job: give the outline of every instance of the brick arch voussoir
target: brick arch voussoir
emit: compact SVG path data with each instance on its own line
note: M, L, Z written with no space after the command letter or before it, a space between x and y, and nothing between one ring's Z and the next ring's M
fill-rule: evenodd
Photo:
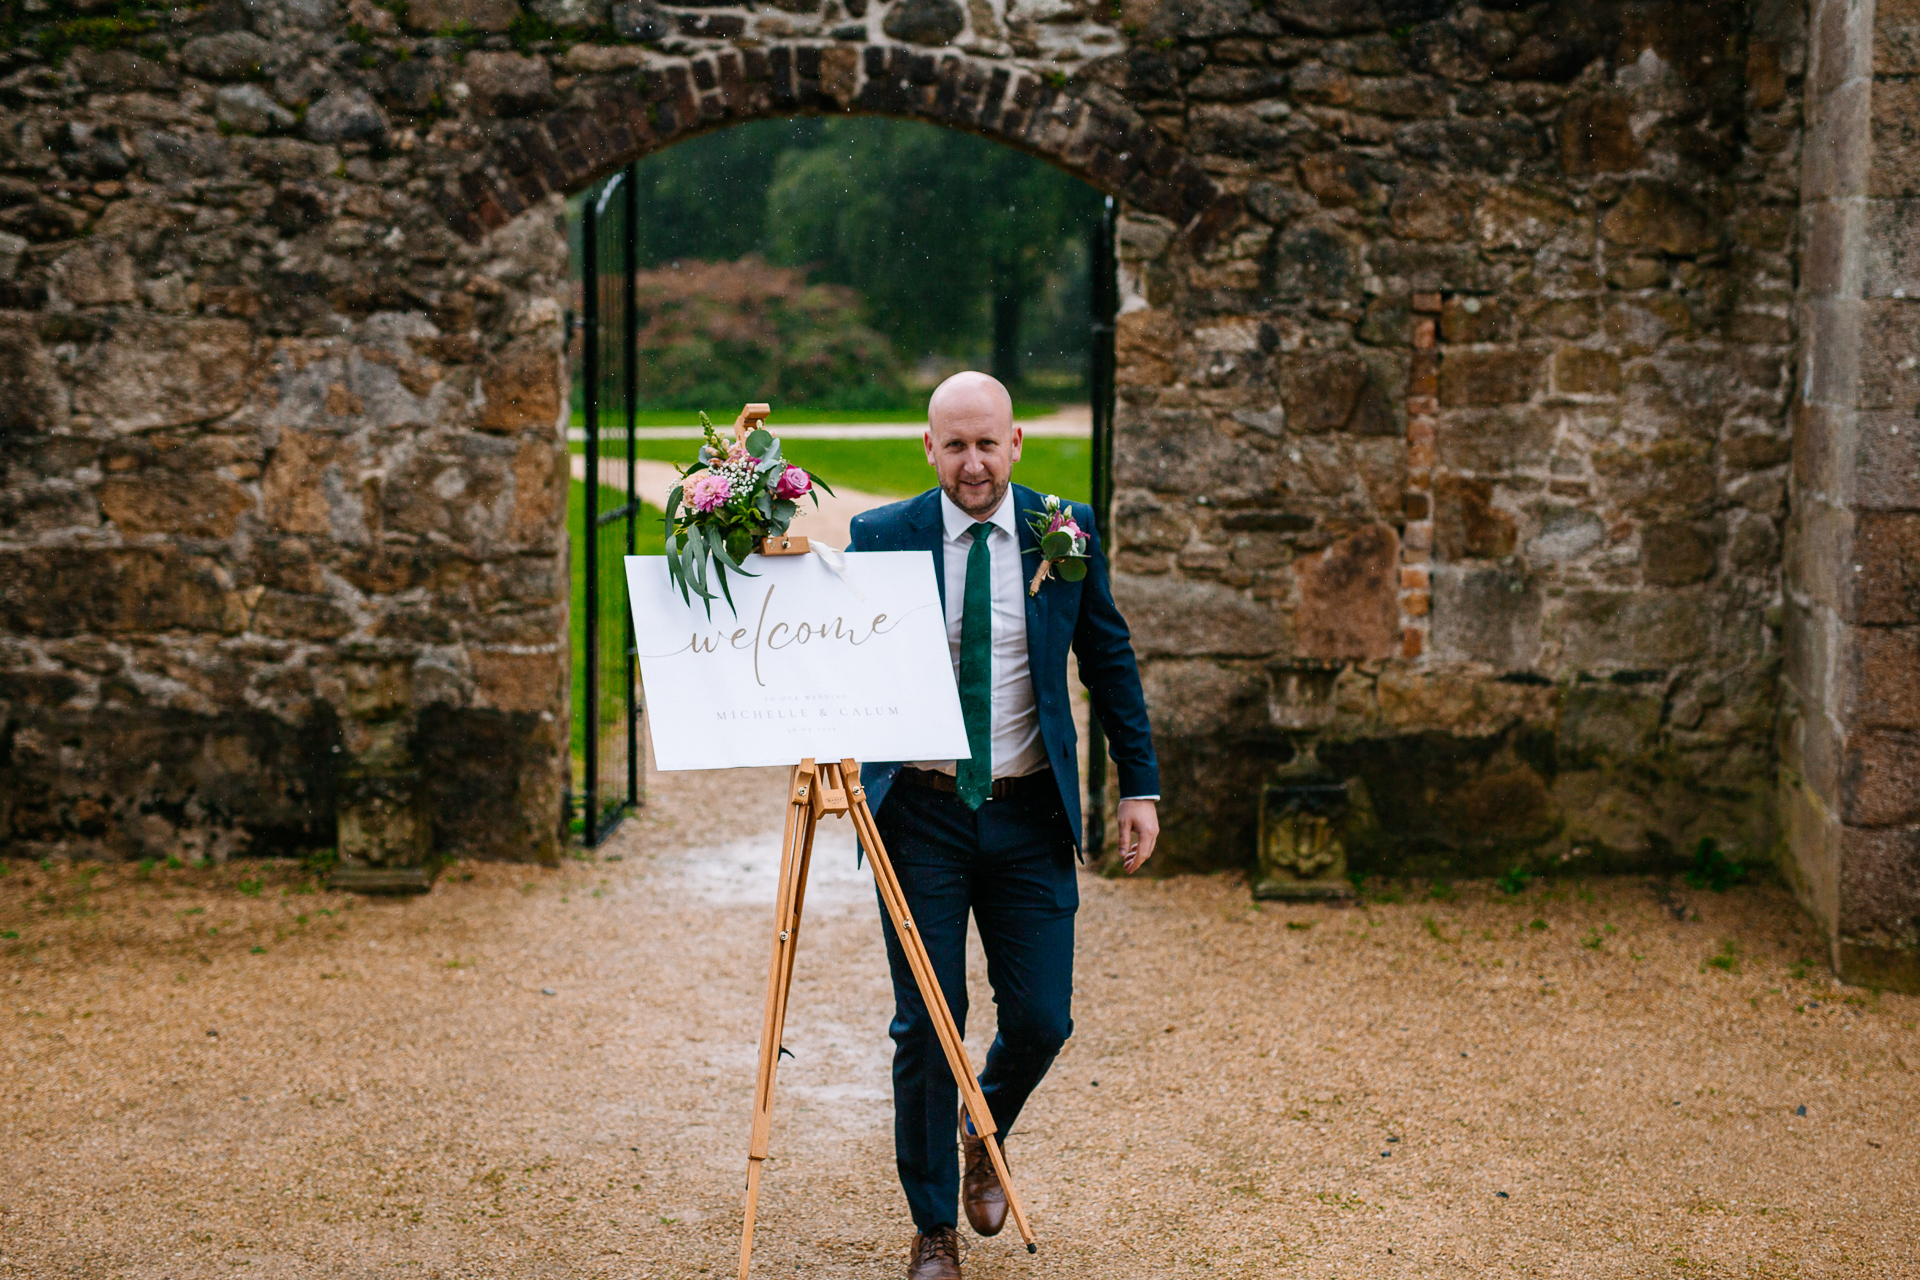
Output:
M760 49L723 49L686 57L657 57L635 72L605 76L587 100L537 120L495 121L493 138L477 160L441 188L440 203L449 222L465 239L476 240L551 196L574 193L641 157L703 133L758 119L804 114L872 114L920 120L984 136L1040 158L1139 209L1205 230L1227 202L1213 181L1183 150L1162 140L1139 117L1043 79L1022 67L950 53L929 53L898 46L792 43Z

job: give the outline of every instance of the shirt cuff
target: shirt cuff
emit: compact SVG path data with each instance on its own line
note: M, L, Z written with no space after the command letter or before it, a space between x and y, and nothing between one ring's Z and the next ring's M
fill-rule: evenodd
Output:
M1151 795L1124 796L1119 799L1123 802L1129 800L1147 800L1156 802L1161 798L1159 794L1153 794Z

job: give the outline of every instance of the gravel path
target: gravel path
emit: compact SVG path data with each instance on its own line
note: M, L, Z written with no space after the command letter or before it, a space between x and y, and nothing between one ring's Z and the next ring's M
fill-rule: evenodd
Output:
M1811 929L1777 888L1671 895L1640 879L1536 887L1513 899L1471 884L1449 899L1258 910L1231 878L1117 882L1085 879L1075 1034L1010 1149L1043 1246L1030 1260L1012 1235L970 1245L970 1278L1276 1276L1912 1276L1920 1273L1915 1117L1920 1111L1920 1000L1831 987L1814 967ZM289 864L139 871L6 862L0 881L0 1275L34 1277L727 1277L732 1271L784 772L654 776L653 804L592 861L552 869L456 865L427 898L386 902L318 892ZM841 821L828 823L816 857L756 1252L756 1276L898 1276L908 1230L890 1160L886 978L873 895ZM977 989L974 1054L981 1057L992 1005Z

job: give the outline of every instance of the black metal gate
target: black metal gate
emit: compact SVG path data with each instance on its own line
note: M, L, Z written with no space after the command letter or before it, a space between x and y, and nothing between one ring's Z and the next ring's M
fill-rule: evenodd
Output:
M1117 266L1117 201L1107 196L1090 242L1090 335L1088 381L1091 415L1091 466L1090 501L1103 547L1111 548L1113 425L1115 398L1115 322L1119 304ZM1085 847L1096 856L1104 849L1107 758L1104 731L1097 717L1089 717L1088 745L1088 810L1083 816Z
M637 308L635 295L637 194L631 167L588 194L580 207L578 267L580 273L582 453L574 463L578 517L570 521L573 557L583 568L573 596L582 620L575 626L574 749L581 789L573 798L575 825L585 846L597 845L643 797L644 755L633 627L622 558L636 552L640 504L635 491L635 409L637 394Z

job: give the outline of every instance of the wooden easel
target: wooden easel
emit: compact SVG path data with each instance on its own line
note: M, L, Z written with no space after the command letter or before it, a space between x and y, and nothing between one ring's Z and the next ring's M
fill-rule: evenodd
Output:
M775 933L761 1037L750 1145L739 1280L748 1280L761 1167L768 1155L772 1096L796 952L807 875L818 818L831 814L849 815L871 867L886 910L936 1030L974 1132L983 1139L1016 1226L1030 1254L1037 1251L1035 1239L1011 1180L995 1125L899 883L880 838L853 760L821 765L807 758L793 769L776 901Z
M1011 1180L995 1125L971 1063L869 809L856 761L819 765L809 757L793 768L775 908L775 934L761 1035L750 1143L739 1280L748 1280L761 1169L769 1151L772 1096L778 1065L811 852L818 819L825 815L849 815L874 873L879 892L935 1028L975 1134L983 1138L1015 1224L1030 1254L1038 1247ZM764 538L760 555L807 555L811 545L804 535ZM734 433L740 443L771 414L768 403L748 403L735 420Z

